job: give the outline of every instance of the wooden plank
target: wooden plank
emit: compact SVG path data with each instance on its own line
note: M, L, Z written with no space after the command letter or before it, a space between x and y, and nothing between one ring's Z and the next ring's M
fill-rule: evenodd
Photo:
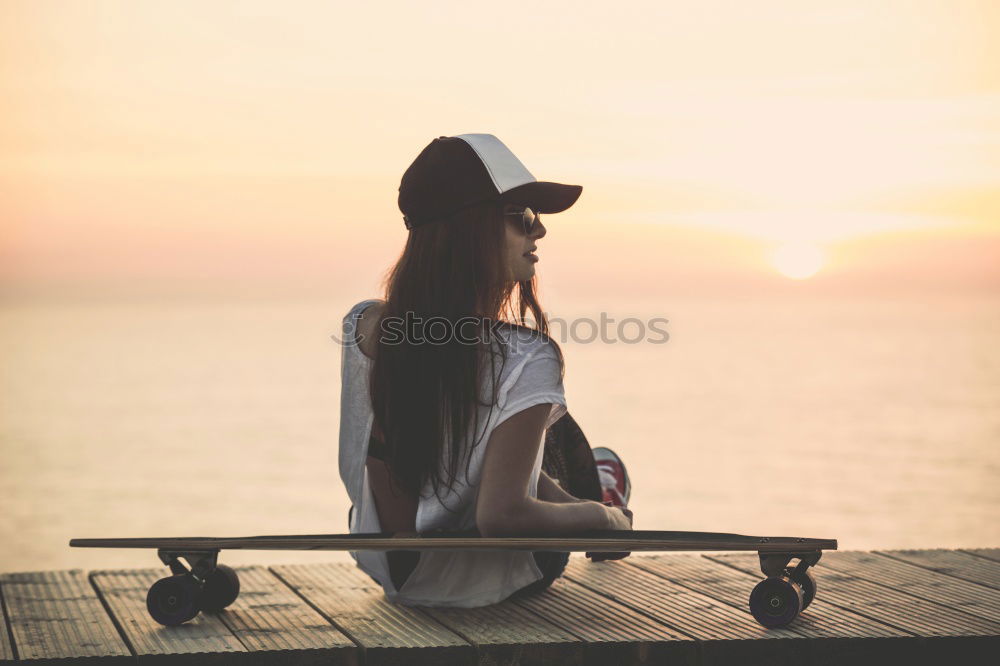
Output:
M274 566L269 569L330 622L362 648L366 665L417 663L452 664L478 664L475 646L428 616L419 609L389 602L380 586L353 563L323 563L319 564Z
M284 665L326 664L331 665L360 663L360 651L354 643L268 570L260 566L236 567L240 580L240 593L235 603L216 615L253 656Z
M3 593L2 579L0 579L0 662L14 661L14 651L10 633L10 625Z
M822 581L817 576L818 586L817 597L843 607L849 608L857 613L921 636L957 636L994 635L1000 633L1000 623L977 617L941 604L916 597L902 590L881 586L853 575L828 569L823 572ZM759 570L759 562L756 556L738 553L705 556L746 571Z
M751 619L749 611L749 597L755 585L765 577L757 568L756 572L741 571L714 560L712 555L685 555L642 558L627 558L624 562L639 567L746 612ZM914 634L829 605L820 593L803 613L787 628L796 633L809 638L910 637ZM821 587L824 572L814 569L814 573ZM751 556L753 561L757 562L756 556Z
M877 584L904 591L915 596L930 600L981 617L1000 622L1000 590L979 585L951 576L932 571L876 553L861 551L843 551L826 555L821 562L828 568L850 574Z
M962 552L964 552L995 561L1000 561L1000 548L978 548L976 549L958 549Z
M817 598L877 621L914 634L920 650L919 659L920 663L949 663L973 658L983 650L1000 648L1000 624L897 590L876 584L849 574L826 569L821 580L817 577ZM759 573L759 559L752 554L732 553L703 556L750 573Z
M132 661L132 654L122 639L94 591L81 570L9 573L0 575L0 581L14 645L20 661L85 658L96 663L117 663Z
M583 664L583 645L577 637L508 599L492 605L471 608L435 607L421 607L421 610L477 647L480 663L501 664Z
M806 663L806 647L800 635L787 629L766 629L757 623L748 612L737 609L636 567L627 565L625 560L593 562L587 558L571 558L565 575L569 579L679 632L698 640L703 664L743 663L796 664Z
M155 581L169 574L168 569L156 569L108 570L91 572L90 577L98 593L108 607L140 663L154 660L158 663L192 663L192 655L197 655L198 664L235 663L246 660L246 649L217 615L202 613L192 620L175 627L163 627L149 616L146 606L146 595L149 588Z
M880 664L901 657L909 661L920 656L918 645L912 640L913 634L856 614L824 602L821 595L785 629L808 640L806 644L807 663L865 663ZM756 624L749 612L749 596L754 587L764 576L759 571L752 573L737 570L714 561L705 556L689 555L668 555L640 558L630 557L621 561L665 578L676 584L700 593L745 612L749 620Z
M960 549L962 553L965 552L987 559L1000 562L1000 548L982 548L980 549Z
M698 664L697 642L692 638L564 577L560 577L549 587L539 592L520 596L512 601L555 624L584 642L584 663L604 664L660 663L681 664Z
M939 549L919 549L917 550L879 550L874 552L933 571L951 576L996 589L1000 589L1000 563L974 555L953 550Z

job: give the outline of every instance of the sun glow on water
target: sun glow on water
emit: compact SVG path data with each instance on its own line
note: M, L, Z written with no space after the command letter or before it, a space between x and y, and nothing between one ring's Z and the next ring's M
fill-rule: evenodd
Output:
M770 257L771 264L781 274L792 279L806 279L815 275L825 265L825 257L823 252L817 245L801 243L786 243L773 250Z

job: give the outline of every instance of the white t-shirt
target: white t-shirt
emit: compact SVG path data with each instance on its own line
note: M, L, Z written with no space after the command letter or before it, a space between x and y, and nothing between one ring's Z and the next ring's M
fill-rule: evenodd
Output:
M464 442L457 476L451 488L439 487L440 500L436 497L429 481L424 487L418 500L415 529L420 533L437 529L460 530L475 528L475 509L485 450L493 429L512 415L539 403L553 405L545 425L546 429L567 411L556 351L552 344L525 330L512 327L505 329L507 339L496 342L507 346L507 362L495 361L499 376L497 402L490 415L489 407L479 406L479 427L466 477L465 472L470 442ZM380 582L389 601L406 605L477 607L500 602L519 589L543 577L530 551L422 551L418 564L398 591L391 580L385 551L350 551L360 568ZM354 507L350 527L350 533L382 532L366 468L367 448L374 418L369 395L369 374L371 362L355 342L354 334L360 314L377 300L371 299L356 304L343 319L342 383L339 449L339 473ZM544 447L540 440L529 486L530 496L536 497ZM488 372L484 382L494 381ZM444 460L449 449L446 441ZM452 512L442 507L442 500Z

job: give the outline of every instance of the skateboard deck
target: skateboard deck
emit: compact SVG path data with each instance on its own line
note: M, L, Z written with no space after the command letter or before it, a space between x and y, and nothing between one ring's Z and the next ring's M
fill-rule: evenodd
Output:
M591 530L552 536L529 535L497 537L481 537L476 530L463 531L335 534L238 537L173 537L161 538L71 539L71 547L133 548L150 548L192 551L233 549L254 550L392 550L403 549L428 550L503 550L625 552L641 551L750 550L762 552L833 550L837 548L837 540L796 537L762 537L710 532L637 530Z
M235 570L217 561L220 550L417 550L421 551L446 550L473 551L489 550L627 553L638 551L714 551L737 550L758 552L765 579L759 582L750 595L749 605L753 617L765 627L785 626L810 604L816 593L816 582L809 569L819 561L823 550L837 550L836 539L770 536L750 536L730 533L641 530L589 530L555 536L521 535L498 537L483 537L473 530L457 531L264 536L244 537L78 538L70 539L70 547L120 548L156 548L160 560L170 568L172 575L157 581L147 592L147 609L155 620L167 626L179 625L195 617L200 611L219 612L235 601L239 593L239 579ZM797 566L788 566L791 559L799 559Z

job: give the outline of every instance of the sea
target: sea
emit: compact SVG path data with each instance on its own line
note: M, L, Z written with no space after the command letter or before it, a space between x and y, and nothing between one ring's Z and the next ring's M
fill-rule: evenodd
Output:
M569 410L594 446L610 447L623 458L631 480L635 529L716 531L760 535L837 538L841 549L1000 547L1000 294L932 297L706 298L684 296L596 311L583 301L549 313L566 362L564 383ZM349 503L337 465L341 317L352 304L370 295L362 293L285 298L204 298L93 300L11 299L0 305L0 571L160 566L153 551L69 548L73 537L240 536L346 532ZM229 564L351 561L345 552L231 551L224 556Z

